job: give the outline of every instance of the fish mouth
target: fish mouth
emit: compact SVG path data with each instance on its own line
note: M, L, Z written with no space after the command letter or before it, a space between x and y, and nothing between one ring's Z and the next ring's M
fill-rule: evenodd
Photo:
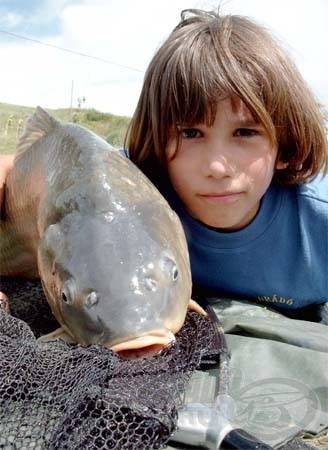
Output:
M156 330L141 336L110 346L110 349L119 355L122 359L136 359L154 356L162 351L167 346L175 341L175 337L171 330Z

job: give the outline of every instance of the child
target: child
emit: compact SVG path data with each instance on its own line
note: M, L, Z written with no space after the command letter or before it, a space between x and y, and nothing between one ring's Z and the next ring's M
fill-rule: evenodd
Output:
M194 288L201 291L256 300L285 310L323 303L328 299L328 178L318 174L327 169L327 142L322 111L293 63L265 29L244 17L219 15L213 12L187 10L182 12L182 20L154 56L148 68L140 98L130 126L125 144L130 158L152 180L180 216L188 239Z
M263 302L270 306L287 309L297 309L308 305L324 303L328 297L327 265L328 259L328 178L317 175L328 167L327 144L323 116L317 103L293 63L264 28L243 17L235 16L222 16L214 12L187 10L182 13L182 20L157 52L149 66L137 108L130 125L126 143L130 159L152 180L180 216L188 239L194 290L219 295L241 297Z

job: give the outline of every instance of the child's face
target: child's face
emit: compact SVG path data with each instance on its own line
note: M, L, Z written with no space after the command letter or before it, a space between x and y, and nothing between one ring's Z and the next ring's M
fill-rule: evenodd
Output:
M168 170L172 185L192 217L210 226L228 231L238 230L249 224L258 212L261 198L269 187L274 173L275 167L279 168L280 162L276 167L277 148L273 147L262 125L255 122L251 114L242 101L237 99L226 98L218 102L216 116L213 126L209 128L204 123L191 127L180 125L181 145L173 159L170 159L176 147L176 137L170 139L166 151L169 160L168 165Z

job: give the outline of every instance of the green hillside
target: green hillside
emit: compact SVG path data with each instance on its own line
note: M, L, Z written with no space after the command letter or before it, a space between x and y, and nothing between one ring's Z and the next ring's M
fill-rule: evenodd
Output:
M122 146L126 130L130 120L129 117L115 115L107 113L103 113L93 109L75 108L77 109L47 109L54 117L62 121L78 123L90 129L108 141L112 145L118 148ZM24 128L24 124L28 116L33 112L34 108L22 106L0 103L0 153L14 153L17 140Z

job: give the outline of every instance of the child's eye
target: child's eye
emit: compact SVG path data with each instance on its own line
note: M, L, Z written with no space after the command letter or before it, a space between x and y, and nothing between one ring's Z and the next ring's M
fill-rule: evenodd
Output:
M234 135L238 137L250 137L259 135L259 130L255 129L247 128L239 128L235 130Z
M181 128L180 131L182 138L187 139L192 139L201 137L202 135L201 131L195 128Z

